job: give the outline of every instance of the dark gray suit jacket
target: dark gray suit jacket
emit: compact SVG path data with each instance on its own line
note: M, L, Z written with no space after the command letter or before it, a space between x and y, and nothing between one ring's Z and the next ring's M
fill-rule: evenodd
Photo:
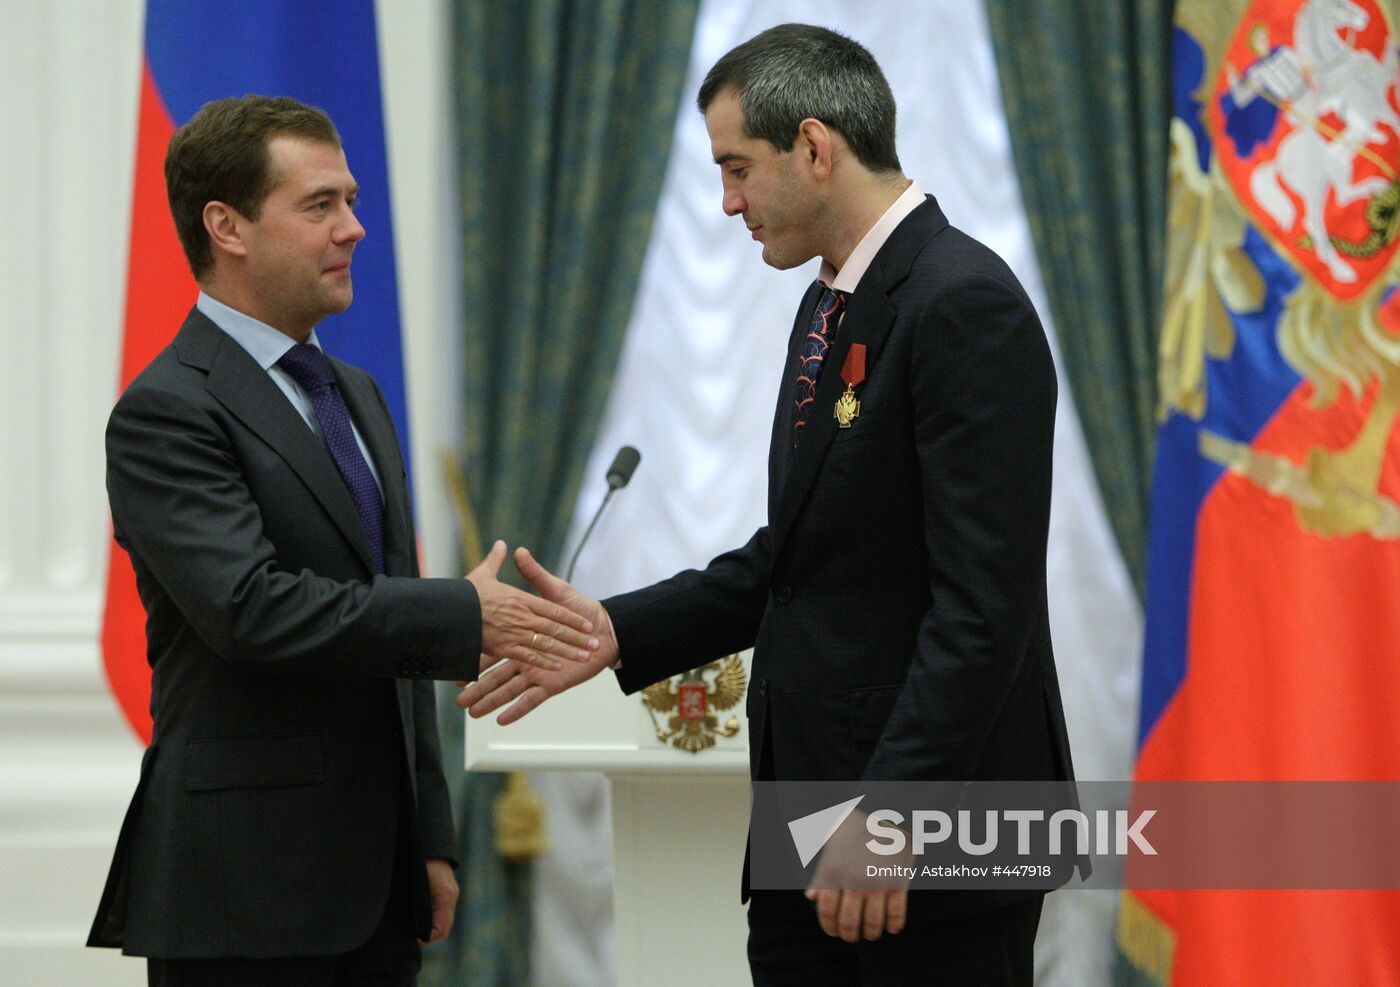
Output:
M166 958L323 955L351 950L369 937L382 915L396 865L413 891L420 934L426 935L424 857L453 857L454 840L430 680L475 678L481 641L479 601L470 581L420 579L403 460L383 397L367 373L331 359L338 383L377 468L385 497L385 575L377 575L361 522L330 454L269 377L238 343L193 309L175 340L127 388L112 413L107 432L107 483L116 539L131 557L147 619L154 731L88 943Z
M949 224L930 196L892 232L858 285L825 362L811 414L794 451L792 387L803 339L820 291L810 290L795 319L769 449L769 522L743 547L652 587L606 600L624 659L618 677L626 692L728 653L755 647L747 705L753 774L783 780L1071 780L1072 766L1050 638L1046 594L1046 561L1056 380L1046 336L1023 289L999 257ZM858 392L862 412L849 429L838 428L832 409L845 388L840 371L854 342L867 346L867 379ZM944 913L989 907L999 901L980 892L944 896L937 909Z

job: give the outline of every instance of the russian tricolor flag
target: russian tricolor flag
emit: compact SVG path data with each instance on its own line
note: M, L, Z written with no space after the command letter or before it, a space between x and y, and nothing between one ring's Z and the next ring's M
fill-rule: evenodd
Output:
M1400 244L1379 223L1400 172L1400 134L1393 122L1400 100L1392 4L1363 0L1338 4L1277 0L1222 5L1216 0L1178 0L1175 11L1170 231L1159 380L1163 401L1153 491L1137 777L1141 781L1400 781L1400 660L1400 297ZM1118 938L1126 957L1145 981L1182 987L1223 984L1367 984L1400 982L1400 891L1393 889L1292 889L1171 888L1135 883L1131 861ZM1259 824L1280 831L1301 823L1272 817Z
M305 0L240 0L239 4L209 3L205 0L148 0L120 384L121 389L172 339L197 294L167 206L163 169L165 149L173 131L209 100L248 93L290 96L325 109L337 126L361 191L357 210L368 235L356 250L355 302L349 311L324 322L318 331L331 353L369 371L380 384L397 426L406 461L411 461L382 97L373 0L347 0L331 5ZM150 741L150 670L146 655L144 615L127 555L112 543L103 631L104 661L111 688L129 722L144 741Z

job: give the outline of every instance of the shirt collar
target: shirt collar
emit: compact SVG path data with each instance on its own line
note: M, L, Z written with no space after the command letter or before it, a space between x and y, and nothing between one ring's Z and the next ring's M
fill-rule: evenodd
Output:
M898 225L924 201L924 194L916 182L911 181L910 185L888 208L858 243L839 272L824 260L819 275L820 280L835 290L850 293L855 291L861 279L876 255Z
M196 308L222 330L242 346L263 370L269 370L296 344L290 337L271 326L258 320L219 301L201 290L196 301ZM313 330L306 342L320 348L320 344Z

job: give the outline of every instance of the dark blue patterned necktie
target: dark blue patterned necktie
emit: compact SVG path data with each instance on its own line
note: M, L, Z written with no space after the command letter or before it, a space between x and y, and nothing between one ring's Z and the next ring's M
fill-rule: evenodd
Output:
M349 412L334 376L328 359L322 350L309 344L296 344L278 362L306 392L326 443L356 507L369 542L378 572L384 573L383 504L374 477L355 438Z
M803 344L794 391L795 411L793 445L805 425L810 407L814 400L818 381L827 351L835 335L846 300L846 293L825 287L817 303Z

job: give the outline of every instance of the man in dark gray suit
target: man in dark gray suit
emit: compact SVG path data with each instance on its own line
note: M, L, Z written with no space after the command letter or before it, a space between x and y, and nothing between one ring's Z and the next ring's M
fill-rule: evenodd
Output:
M353 213L358 190L331 120L321 111L292 100L252 96L211 102L174 134L166 154L166 181L177 232L202 292L178 334L122 395L109 421L107 481L116 539L131 557L147 619L154 730L88 943L147 957L152 984L412 984L420 965L419 944L447 934L456 902L451 815L436 729L432 680L474 678L481 664L507 656L553 668L596 647L588 620L496 581L504 543L466 579L419 579L405 468L384 398L369 375L323 354L315 324L352 303L350 260L365 232Z
M517 564L539 591L598 622L604 646L591 662L549 671L514 662L488 672L458 699L478 716L510 703L504 723L611 664L626 693L734 651L754 647L749 705L751 766L755 779L787 781L1062 781L1073 777L1049 631L1045 579L1056 381L1047 340L1025 292L999 257L949 224L935 200L903 175L895 151L895 101L877 63L860 44L822 28L792 24L771 29L730 51L711 69L699 93L728 215L741 217L770 265L785 270L820 256L823 268L797 311L772 428L767 523L742 547L661 583L598 603L577 593L518 550ZM749 959L757 987L784 985L1029 984L1043 891L1015 889L919 892L822 884L807 891L754 890L749 908Z

